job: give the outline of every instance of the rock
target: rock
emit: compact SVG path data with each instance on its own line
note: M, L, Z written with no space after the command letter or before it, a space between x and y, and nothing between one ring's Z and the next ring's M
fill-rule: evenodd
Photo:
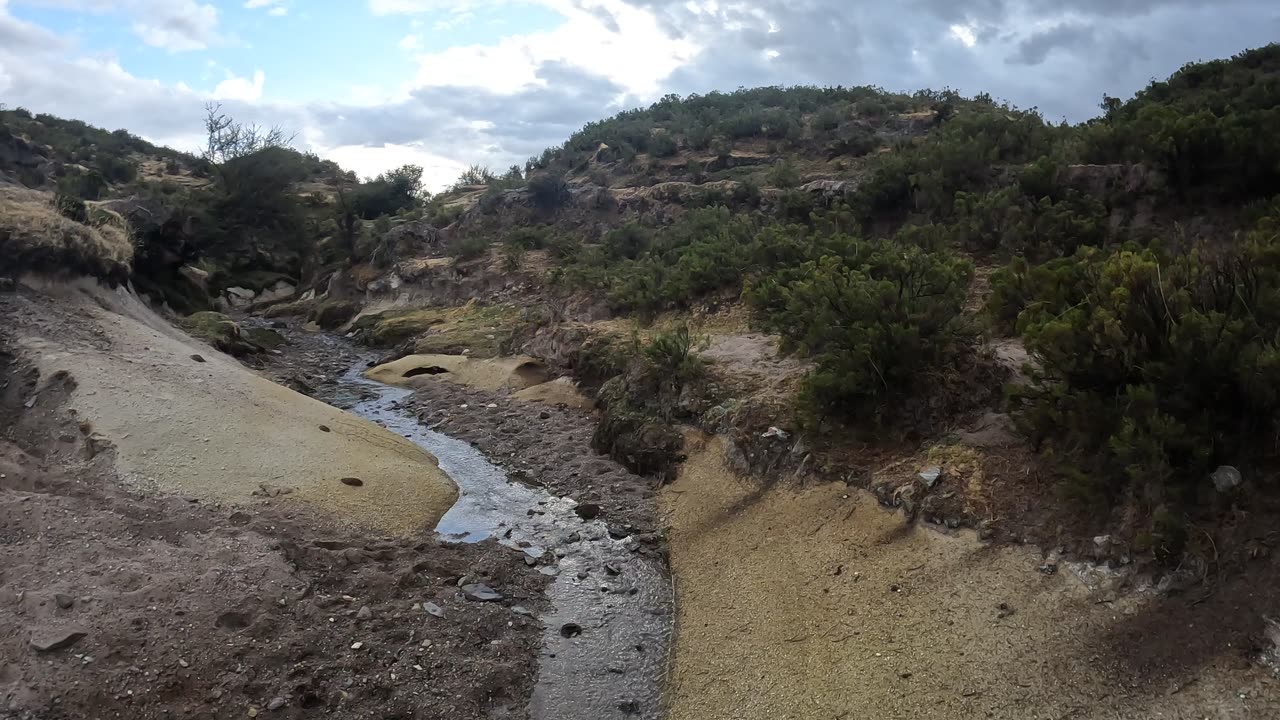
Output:
M560 631L561 637L572 638L580 636L583 631L582 627L578 624L574 623L566 623L561 626Z
M518 615L529 617L533 617L534 613L530 610L522 606L512 606L512 612Z
M936 485L942 474L942 469L938 466L930 466L921 471L918 476L924 483L927 488L932 488Z
M445 618L445 611L438 605L432 602L425 602L423 606L424 611L433 616L439 618Z
M208 288L209 273L197 267L189 265L185 265L178 269L178 274L187 279L194 285L207 292Z
M625 527L611 523L608 527L608 533L610 537L616 540L622 540L630 537L630 533L629 526Z
M611 576L616 576L621 574L621 570L617 566L610 563L604 564L604 568L607 574Z
M465 598L473 601L482 602L494 602L502 600L504 596L500 593L486 585L481 583L474 583L463 585L461 589Z
M75 600L73 596L67 594L59 593L55 595L55 602L58 608L65 610L73 607Z
M355 650L361 650L364 646L363 642L354 642L350 647L350 649Z
M339 481L343 484L352 487L362 487L364 484L362 480L358 478L352 477L344 477Z
M557 567L551 566L546 566L539 569L539 573L549 577L557 575L559 571Z
M787 432L777 427L771 427L766 432L762 433L761 438L764 439L772 439L776 438L781 440L785 440L790 436Z
M638 715L641 711L641 707L638 701L634 700L626 700L618 703L618 709L623 713L629 715Z
M361 606L356 615L357 620L364 621L372 619L373 615L371 609L367 606Z
M239 308L244 307L250 304L256 299L257 295L253 290L240 287L230 287L225 290L224 296L229 305L234 308Z
M551 412L544 410L539 413L539 418L543 420L547 420L551 418Z
M281 697L275 697L267 704L267 710L274 711L281 709L286 705L285 699Z
M321 432L329 433L331 430L328 426L324 425L319 425L318 428Z
M600 515L601 511L600 505L593 503L583 503L576 506L574 510L579 517L584 520L592 520L596 518Z
M33 631L30 641L32 647L38 652L52 652L70 647L86 637L88 633L82 630L62 628L64 629L44 629Z
M1221 493L1225 493L1235 489L1241 485L1243 481L1241 473L1233 466L1224 465L1217 468L1210 476L1216 490Z
M192 360L198 363L205 363L206 359L199 354L192 354L190 357Z

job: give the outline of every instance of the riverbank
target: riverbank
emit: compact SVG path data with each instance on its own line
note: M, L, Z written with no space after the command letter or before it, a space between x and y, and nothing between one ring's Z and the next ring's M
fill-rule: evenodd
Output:
M738 720L774 718L1078 718L1280 717L1280 682L1264 662L1275 645L1263 635L1266 614L1277 605L1276 566L1192 595L1163 597L1138 578L1046 557L1026 547L984 545L971 533L946 534L905 523L900 513L881 509L871 495L840 484L763 488L732 473L719 438L695 438L677 481L662 492L662 508L671 518L671 557L678 595L678 627L670 720Z
M447 544L428 531L367 516L359 503L327 503L301 489L310 477L251 483L236 475L219 487L220 473L200 474L198 483L177 464L154 459L148 429L168 419L187 432L167 437L166 453L202 457L213 440L242 433L236 402L223 403L217 413L202 413L192 394L220 397L226 385L192 377L190 387L162 374L177 389L147 380L183 361L206 371L233 374L233 362L161 325L120 326L135 321L79 291L70 296L22 290L0 294L0 316L4 317L0 363L0 594L12 600L0 606L0 715L16 719L111 717L151 718L304 717L321 711L331 717L526 718L543 628L532 615L544 608L547 577L529 568L520 555L493 542ZM373 425L297 395L287 401L317 408L315 433L330 442L346 423L369 429L363 436L397 459L403 441ZM289 434L278 415L255 436L224 451L229 472L262 451ZM164 408L136 396L115 417L98 425L94 402L129 383L135 396L171 394ZM325 471L356 469L364 485L333 484L352 494L378 489L380 475L363 471L354 452ZM470 595L459 586L483 583L503 596L490 601ZM436 464L420 463L407 477L428 485ZM138 464L120 464L120 453L130 439L137 443ZM410 508L422 522L434 524L431 507ZM153 482L141 481L139 467L158 473ZM172 342L184 346L180 357L165 355Z

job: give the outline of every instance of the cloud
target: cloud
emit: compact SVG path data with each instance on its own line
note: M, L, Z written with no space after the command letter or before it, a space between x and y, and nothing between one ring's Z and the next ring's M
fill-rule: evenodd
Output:
M212 94L213 98L221 100L225 99L238 100L248 102L256 101L262 97L265 84L265 73L261 70L256 70L251 79L235 76L228 72L227 78L217 84Z
M671 93L683 94L772 84L877 85L894 90L952 87L967 93L987 92L1024 107L1037 106L1051 119L1091 117L1103 93L1124 97L1192 60L1224 57L1280 37L1280 9L1270 0L903 0L893 4L843 0L534 0L564 18L558 27L425 52L412 40L403 41L412 58L411 76L347 88L355 79L335 82L341 102L323 96L286 103L273 101L265 76L279 77L270 54L248 59L261 69L246 77L228 75L209 92L147 79L137 67L124 68L110 56L85 56L72 39L10 16L5 6L41 4L99 13L119 13L146 27L160 46L178 50L219 42L218 16L191 0L0 0L0 94L6 102L114 128L126 127L150 139L190 149L199 145L203 102L217 96L236 119L295 129L305 146L369 176L409 161L424 165L429 187L442 187L473 161L501 169L562 142L581 125ZM392 45L405 36L425 39L433 22L513 0L368 0L369 11L380 15L438 13L412 19L384 40ZM235 0L255 10L283 9L287 3ZM189 77L189 86L208 88L211 82Z

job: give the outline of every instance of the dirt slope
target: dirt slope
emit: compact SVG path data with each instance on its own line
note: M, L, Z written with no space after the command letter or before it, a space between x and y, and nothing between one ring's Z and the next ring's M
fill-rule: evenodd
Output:
M46 378L66 372L76 384L70 402L100 440L116 447L117 468L124 480L138 488L228 503L249 503L265 484L271 493L283 490L288 501L311 503L357 525L403 535L432 527L455 500L457 490L428 453L375 425L263 379L231 359L177 332L130 295L87 282L14 296L10 316L18 343ZM343 484L343 478L358 478L363 484L357 488Z
M677 482L666 489L662 503L673 524L670 545L678 599L678 623L670 720L809 718L1247 718L1280 717L1280 682L1256 662L1266 615L1278 607L1274 561L1259 567L1251 583L1228 583L1211 594L1161 600L1153 592L1127 592L1102 578L1093 590L1064 564L1055 575L1038 571L1044 559L1025 548L986 548L969 535L950 536L904 525L901 515L882 510L869 496L835 484L802 489L763 489L735 477L723 462L724 447L718 439L694 449Z

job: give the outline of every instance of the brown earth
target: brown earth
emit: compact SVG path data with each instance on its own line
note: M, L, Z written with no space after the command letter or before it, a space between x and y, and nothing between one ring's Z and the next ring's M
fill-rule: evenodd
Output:
M391 523L353 521L360 503L299 502L286 481L242 493L189 485L189 478L160 476L151 484L120 476L120 451L87 411L78 368L117 384L126 371L145 379L150 363L143 353L106 356L122 342L117 326L102 322L103 297L84 304L25 290L0 296L0 507L0 615L0 718L304 717L319 713L338 718L525 718L542 636L541 624L514 608L540 609L547 578L527 566L520 554L490 542L474 545L443 545L429 532ZM497 603L466 600L459 585L483 581L506 596ZM289 430L268 428L238 451L250 453ZM174 337L159 326L148 347L160 350ZM203 445L198 435L175 442L174 452ZM203 347L204 366L232 362ZM60 345L52 361L31 338ZM174 414L188 407L189 396L173 397ZM318 432L331 439L343 426L337 422ZM238 422L231 402L220 422ZM427 613L425 603L438 605L444 618Z
M840 483L762 487L729 471L722 440L695 438L678 480L662 492L661 503L671 522L670 551L677 590L677 633L670 716L673 720L784 718L1280 718L1280 681L1261 661L1275 655L1265 619L1280 610L1280 563L1273 559L1256 563L1249 574L1173 598L1157 594L1142 577L1079 564L1050 562L1027 548L984 546L970 534L944 534L905 523L900 513L882 510L871 496Z

